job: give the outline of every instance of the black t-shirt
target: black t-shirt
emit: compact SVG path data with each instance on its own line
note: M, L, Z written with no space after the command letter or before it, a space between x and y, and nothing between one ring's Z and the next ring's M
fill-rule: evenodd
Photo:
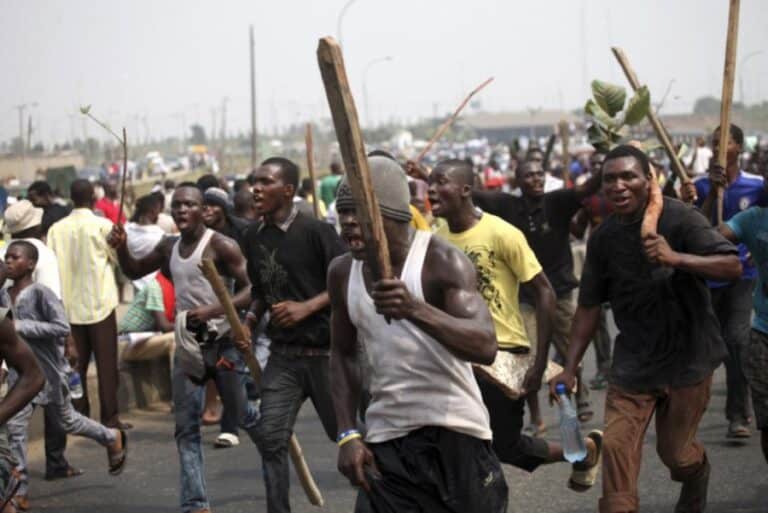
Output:
M570 243L570 221L581 207L580 195L574 189L562 189L545 194L540 207L530 209L523 198L516 197L506 193L496 192L476 191L473 195L474 203L483 210L499 217L521 230L524 234L531 248L539 261L557 296L561 297L579 286L573 271L573 259ZM535 303L531 290L525 286L521 286L520 301L529 304Z
M696 384L706 377L722 362L726 352L705 279L687 272L653 265L645 257L640 236L641 221L623 225L612 214L594 233L589 240L580 288L579 306L594 306L610 302L619 331L616 339L610 379L612 383L631 390L647 391L667 386L675 388ZM696 255L738 254L737 248L718 233L701 213L677 200L665 197L657 232L664 236L674 251Z
M46 234L52 225L56 222L69 215L71 211L71 208L57 203L54 203L49 206L44 208L41 225L43 233Z
M347 251L343 243L331 225L298 213L286 231L275 225L251 225L245 235L243 242L244 252L248 260L248 272L252 285L252 298L263 300L268 307L287 300L301 302L308 300L326 291L326 274L331 260ZM274 344L291 344L308 347L330 347L330 308L328 307L306 319L293 328L281 328L269 323L265 332Z

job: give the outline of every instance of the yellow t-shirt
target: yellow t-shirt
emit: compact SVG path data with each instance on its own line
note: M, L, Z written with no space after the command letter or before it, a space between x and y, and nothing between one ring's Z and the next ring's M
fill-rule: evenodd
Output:
M494 215L483 213L482 217L476 225L462 233L451 233L446 224L436 233L463 251L472 262L477 270L478 289L488 305L493 319L498 343L501 348L527 347L531 345L526 335L518 300L519 285L530 280L543 270L521 231Z
M411 225L414 229L419 230L430 231L430 227L426 220L417 208L413 205L409 205L409 209L412 215Z

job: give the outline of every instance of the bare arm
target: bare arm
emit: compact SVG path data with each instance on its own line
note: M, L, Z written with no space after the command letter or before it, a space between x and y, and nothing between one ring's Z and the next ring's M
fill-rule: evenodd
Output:
M432 237L424 267L435 294L437 306L414 298L409 292L402 281L394 279L381 280L374 284L372 296L378 313L392 319L408 319L454 353L457 357L473 363L490 364L494 361L497 349L497 344L494 327L487 305L477 290L476 272L472 264L461 251L438 238Z
M155 322L155 326L156 330L165 333L169 332L174 331L174 325L170 322L168 320L164 312L162 311L153 311L153 317Z
M729 254L698 255L674 251L663 236L655 234L645 238L643 242L646 254L651 262L678 269L713 280L732 281L740 278L742 273L742 267L737 255Z
M132 256L128 250L127 245L127 235L122 225L114 224L112 230L108 237L108 242L111 247L115 249L120 267L124 274L130 279L134 280L156 271L169 261L170 256L173 243L173 239L167 237L163 238L151 252L143 258L137 259Z
M14 368L19 373L19 379L0 404L0 425L5 424L14 415L28 404L43 387L45 382L42 372L36 359L30 348L16 336L11 319L7 317L0 322L0 356L6 360L9 366Z
M602 181L602 171L591 175L590 178L580 185L575 186L573 189L577 194L577 198L581 201L597 193L601 187Z
M556 304L556 295L549 281L543 272L539 272L528 284L533 289L535 302L537 335L536 359L522 387L527 391L538 390L541 386L541 378L546 368L551 337L551 327L555 316Z
M583 306L578 306L572 322L568 352L565 367L562 373L561 373L550 381L550 392L553 397L556 397L555 388L558 383L563 383L569 391L575 387L575 377L578 366L582 359L584 354L599 326L600 321L601 305L587 307Z
M216 251L216 264L222 274L235 280L235 293L233 297L233 302L236 308L245 308L249 306L250 302L250 282L246 267L246 260L238 244L234 240L216 233L211 241L211 247ZM221 312L217 311L217 315L222 315L224 312L222 307L218 305Z
M584 236L589 223L587 212L585 208L581 208L574 217L571 222L570 229L571 234L578 239L583 239Z
M733 243L738 244L740 241L736 235L730 227L725 223L723 223L717 227L720 234L728 240Z

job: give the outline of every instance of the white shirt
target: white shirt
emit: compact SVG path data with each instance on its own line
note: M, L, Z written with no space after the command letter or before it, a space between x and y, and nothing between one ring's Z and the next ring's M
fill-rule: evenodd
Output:
M165 233L163 229L157 225L140 225L133 222L128 222L125 227L127 238L127 248L132 257L139 259L145 257L154 249L163 237ZM156 271L131 282L137 290L143 289L150 280L154 279Z

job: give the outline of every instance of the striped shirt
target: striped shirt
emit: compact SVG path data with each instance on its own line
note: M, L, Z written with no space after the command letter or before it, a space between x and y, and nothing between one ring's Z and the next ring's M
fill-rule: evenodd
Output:
M112 223L105 218L96 216L89 208L75 208L72 213L52 226L47 237L48 244L57 256L61 283L62 299L69 322L73 324L95 324L105 319L118 306L118 295L113 265L116 261L115 253L108 245L106 239L112 228Z

